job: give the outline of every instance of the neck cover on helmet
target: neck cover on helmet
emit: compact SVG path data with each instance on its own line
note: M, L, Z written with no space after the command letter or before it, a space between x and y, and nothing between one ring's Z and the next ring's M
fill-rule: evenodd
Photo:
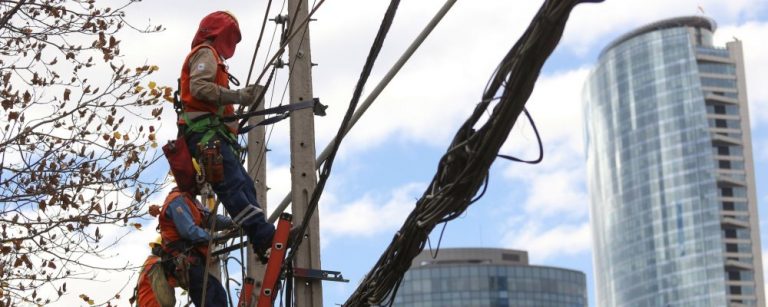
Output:
M223 11L218 11L208 15L201 20L199 27L191 44L192 48L207 41L209 41L218 54L227 60L233 56L237 43L241 41L241 36L238 23L234 17L228 13Z

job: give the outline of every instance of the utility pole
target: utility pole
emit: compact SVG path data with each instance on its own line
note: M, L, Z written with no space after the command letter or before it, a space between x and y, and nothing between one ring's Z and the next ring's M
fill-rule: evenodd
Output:
M290 121L290 148L291 154L292 206L293 220L294 226L303 223L304 216L308 209L309 200L316 186L314 120L314 114L312 109L303 109L291 112ZM310 35L307 22L300 28L287 27L292 31L298 31L288 44L290 76L289 86L291 103L297 103L313 99L311 70ZM296 253L294 267L300 268L320 270L319 216L315 211L309 222L305 236ZM295 305L305 307L323 307L321 280L295 277ZM308 17L308 0L288 0L288 21L297 26Z
M266 159L265 126L259 126L248 132L247 153L248 153L247 166L248 173L253 180L257 193L257 199L265 215L267 212L267 194L266 171ZM245 247L247 260L243 262L247 264L247 276L255 279L252 300L255 300L261 291L261 281L265 271L265 267L261 262L257 260L250 245ZM256 124L265 118L262 116L256 116L249 119L249 124Z

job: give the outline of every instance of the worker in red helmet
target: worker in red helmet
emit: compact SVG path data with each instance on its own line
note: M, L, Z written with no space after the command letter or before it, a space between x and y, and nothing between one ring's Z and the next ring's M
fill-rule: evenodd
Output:
M256 100L263 88L254 84L237 90L229 89L230 76L225 61L233 56L237 43L242 40L237 19L229 12L217 11L203 18L192 41L191 50L183 63L180 81L180 89L183 111L179 121L180 130L184 135L191 154L204 164L202 168L215 179L206 179L211 186L233 221L243 228L253 249L264 263L267 251L271 244L275 228L265 220L265 215L258 202L254 183L243 166L239 158L240 147L237 141L237 121L226 123L220 119L234 114L234 104L247 105L258 105ZM206 164L208 160L213 160L218 168ZM211 173L220 173L216 177Z

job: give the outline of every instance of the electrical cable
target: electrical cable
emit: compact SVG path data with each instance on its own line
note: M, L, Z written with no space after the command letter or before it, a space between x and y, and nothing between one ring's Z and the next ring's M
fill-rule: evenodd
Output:
M579 3L596 1L572 0L546 0L522 36L504 57L485 88L481 101L456 134L444 156L440 159L437 171L432 181L389 245L343 306L389 306L393 303L399 286L414 257L422 251L429 235L437 224L455 219L479 198L475 196L480 190L480 197L487 188L488 172L499 151L524 108L544 63L559 42L571 10ZM478 123L499 91L503 93L486 121L476 129Z
M272 0L269 0L266 7L264 16L262 22L261 28L256 44L253 54L248 73L246 81L247 86L250 82L250 81L258 52L261 43L268 18L269 12L272 4Z
M430 34L450 10L458 0L447 0L443 5L406 49L400 57L390 68L375 87L368 93L366 98L357 106L344 135L346 135L387 86L422 44ZM291 192L289 191L270 216L268 221L273 222L277 220L279 216L291 203ZM320 168L329 155L335 139L332 139L317 157L315 163L316 171Z
M385 14L370 50L362 71L355 88L349 105L346 113L341 123L329 157L322 166L317 184L313 191L305 214L302 218L301 223L298 227L300 233L306 233L311 217L317 210L318 203L330 174L335 157L345 132L362 94L362 91L369 77L375 62L382 48L384 40L391 26L400 2L399 0L392 0ZM296 251L304 236L300 236L291 242L290 251L286 257L282 270L287 270L291 266L296 254ZM292 306L292 296L286 295L287 302L287 306ZM289 292L291 287L290 284L286 287Z
M543 159L544 152L543 148L543 144L538 130L532 117L527 109L522 109L532 127L535 133L537 140L539 150L539 154L537 158L533 160L524 160L511 156L502 154L498 154L497 157L498 157L513 161L518 162L530 164L536 164L540 163Z

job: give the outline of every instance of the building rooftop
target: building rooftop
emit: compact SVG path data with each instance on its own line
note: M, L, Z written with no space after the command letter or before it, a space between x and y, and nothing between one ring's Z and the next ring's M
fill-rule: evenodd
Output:
M681 17L677 17L663 20L651 23L636 29L621 36L611 42L601 51L599 57L602 57L606 51L611 49L620 44L636 36L655 31L664 29L681 27L705 28L713 32L716 30L716 25L715 21L709 18L700 16L685 16Z
M453 266L499 265L506 266L515 266L531 268L541 268L575 272L583 275L584 273L577 270L558 267L535 265L530 265L527 251L498 248L441 248L436 251L427 249L423 250L418 256L414 258L409 269L436 268L434 267Z
M423 250L412 262L411 268L426 266L439 265L466 264L493 264L516 265L528 265L528 255L526 251L495 248L442 248L436 251ZM437 252L437 257L433 257Z

